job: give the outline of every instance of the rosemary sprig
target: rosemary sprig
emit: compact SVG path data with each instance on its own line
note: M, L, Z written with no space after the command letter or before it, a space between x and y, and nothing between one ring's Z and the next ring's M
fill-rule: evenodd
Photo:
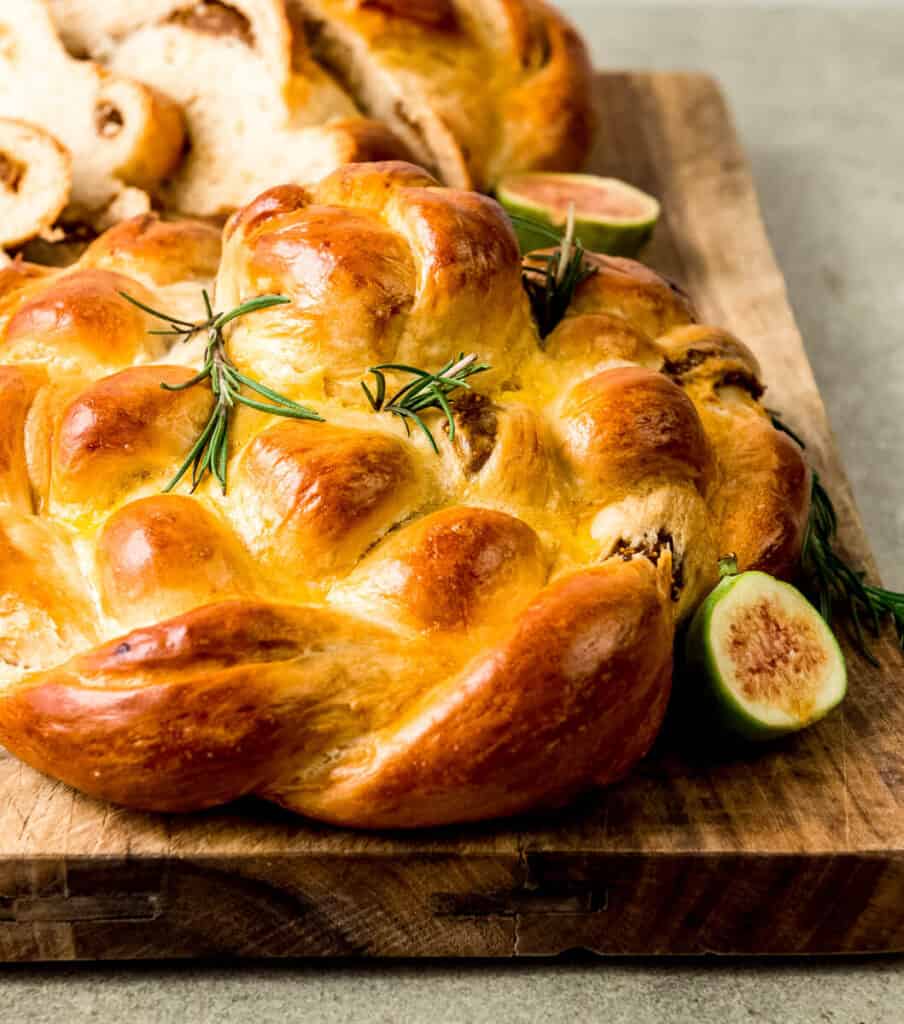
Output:
M879 666L866 639L865 627L873 637L879 637L883 620L889 618L893 621L900 646L904 649L904 594L866 583L865 573L852 567L836 550L837 516L830 497L821 483L817 473L813 473L811 510L802 552L802 565L821 613L828 623L839 607L851 625L851 638L860 654L873 665Z
M529 258L531 262L525 264L523 270L523 283L528 295L541 339L545 339L565 316L578 286L589 277L596 273L596 268L585 264L585 251L581 241L575 238L575 217L574 204L570 204L565 231L563 235L546 226L517 215L509 215L512 221L528 227L547 238L558 247L551 253L534 253ZM537 260L544 265L539 267L531 264Z
M164 494L172 491L191 468L191 491L195 492L207 473L212 473L226 494L227 484L228 441L231 413L236 404L242 404L266 413L298 419L322 421L321 417L308 407L299 404L239 371L227 354L223 330L229 322L253 312L289 302L287 297L279 295L262 295L241 304L228 312L215 314L206 288L202 292L207 318L196 323L171 316L153 308L124 292L118 293L126 300L150 315L169 324L169 328L150 331L151 334L176 336L187 342L198 332L207 331L208 338L201 370L186 382L174 386L161 381L161 387L168 391L182 391L208 381L216 400L210 417L174 476L164 489ZM265 402L242 393L246 388L269 401Z
M875 667L879 664L871 650L865 634L865 627L874 638L880 636L882 621L889 618L893 621L900 646L904 649L904 594L866 583L864 572L851 566L836 550L838 525L835 508L817 473L813 472L810 513L802 549L801 565L816 604L825 620L831 624L835 611L839 609L849 622L851 638L858 652ZM807 445L771 410L770 416L774 426L788 435L804 449Z
M368 372L375 376L376 395L363 380L361 385L371 407L376 412L385 411L400 417L405 425L406 431L410 434L410 423L415 423L426 436L435 453L440 452L432 433L420 414L429 409L438 409L445 415L451 441L455 436L455 424L452 409L447 396L459 389L471 390L468 378L491 369L489 365L478 361L478 355L459 353L457 359L450 360L437 372L431 373L420 368L403 364L382 364L369 368ZM412 375L414 379L404 386L387 400L387 389L385 371L393 371Z

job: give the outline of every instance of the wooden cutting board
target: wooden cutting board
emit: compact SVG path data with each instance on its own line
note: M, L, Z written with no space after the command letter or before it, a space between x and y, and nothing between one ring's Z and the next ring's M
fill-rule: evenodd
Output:
M850 654L850 696L840 712L803 735L742 759L715 763L675 725L631 779L561 814L489 826L447 829L404 835L354 833L312 824L256 802L189 817L139 815L96 803L0 754L0 961L207 956L495 956L554 954L581 947L605 954L792 953L904 950L904 663L890 636L877 647L880 669ZM750 174L716 83L698 75L630 73L601 75L596 83L602 127L592 170L625 178L662 198L665 216L647 260L687 286L708 322L729 326L752 346L764 366L771 404L803 438L839 509L847 553L875 570L760 216Z

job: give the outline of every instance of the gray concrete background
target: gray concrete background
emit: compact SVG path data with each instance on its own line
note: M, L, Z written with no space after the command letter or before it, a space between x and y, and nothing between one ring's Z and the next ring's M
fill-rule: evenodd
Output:
M904 566L897 557L904 534L904 427L898 413L904 393L904 253L904 6L811 2L781 11L750 0L691 7L641 0L622 6L590 0L562 2L586 31L599 65L703 69L719 75L726 87L754 168L767 223L884 575L897 586L904 586ZM605 1021L620 1024L897 1024L904 1022L904 964L898 959L783 963L731 962L304 965L8 969L0 972L0 1019L31 1024L112 1024L265 1024L300 1021L463 1022Z

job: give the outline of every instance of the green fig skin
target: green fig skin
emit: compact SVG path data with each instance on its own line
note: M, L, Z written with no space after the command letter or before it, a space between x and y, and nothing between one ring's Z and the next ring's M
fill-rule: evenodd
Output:
M587 251L608 255L634 258L652 237L660 210L657 200L624 183L582 175L537 174L533 175L514 176L509 187L504 179L497 188L497 199L509 213L525 218L560 235L563 229L563 217L560 210L554 211L517 193L518 182L530 177L545 178L556 184L567 194L569 179L595 180L601 188L609 187L612 192L617 187L629 191L648 208L648 213L635 219L582 214L580 208L576 207L575 236ZM542 231L533 230L530 225L515 221L513 225L523 254L547 247L551 244L549 237Z
M687 686L694 689L695 703L713 733L723 737L733 737L749 743L762 743L797 732L819 721L840 703L846 692L846 673L843 656L831 631L826 627L824 637L827 655L837 660L836 669L841 672L843 683L836 697L821 707L806 721L781 725L764 721L750 712L726 683L718 666L713 645L713 617L720 603L740 585L746 585L757 578L771 587L785 588L818 618L818 613L795 588L761 572L748 572L724 577L700 606L694 616L686 636L684 651L684 673Z
M588 252L635 259L653 236L654 225L646 225L616 228L599 225L590 226L585 223L575 227L575 236ZM548 237L532 230L528 225L516 223L514 227L522 253L529 253L539 249L549 248L550 244ZM561 231L561 225L557 225L548 217L544 216L543 223L555 230ZM522 214L540 222L536 213L532 210Z

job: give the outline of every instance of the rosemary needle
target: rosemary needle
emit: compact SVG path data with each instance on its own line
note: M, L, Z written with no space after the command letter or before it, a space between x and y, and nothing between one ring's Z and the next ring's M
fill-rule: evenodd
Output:
M455 439L455 425L453 412L447 396L459 389L471 390L467 378L491 369L488 364L480 363L477 355L460 353L457 358L449 361L437 373L431 373L420 368L403 364L381 364L367 370L375 377L375 395L363 380L361 385L371 407L375 412L386 411L403 419L406 429L410 434L410 423L414 423L424 433L435 453L439 450L433 435L420 414L427 409L439 409L445 415L448 426L450 441ZM387 391L385 371L392 371L411 374L415 378L386 400Z
M575 238L575 213L573 202L569 207L565 231L562 235L544 225L514 214L508 215L512 221L527 226L548 238L557 248L551 253L533 253L523 269L523 283L528 295L541 339L545 339L565 316L578 286L589 277L596 273L596 268L585 264L585 250L579 239ZM543 266L535 266L538 261Z
M214 313L208 292L205 288L202 292L207 318L197 323L170 316L153 308L124 292L118 293L126 300L150 315L170 325L167 329L154 330L148 333L180 337L186 342L198 332L206 331L208 336L202 368L196 375L179 385L160 384L166 391L181 391L207 382L216 400L211 415L173 477L164 489L164 493L171 492L191 469L191 491L195 491L208 473L212 473L226 494L229 432L232 411L238 403L266 413L298 419L323 421L315 411L292 400L239 371L227 354L223 329L231 321L254 312L290 302L287 297L279 295L263 295L247 301L224 313ZM245 388L267 400L263 402L244 393Z

